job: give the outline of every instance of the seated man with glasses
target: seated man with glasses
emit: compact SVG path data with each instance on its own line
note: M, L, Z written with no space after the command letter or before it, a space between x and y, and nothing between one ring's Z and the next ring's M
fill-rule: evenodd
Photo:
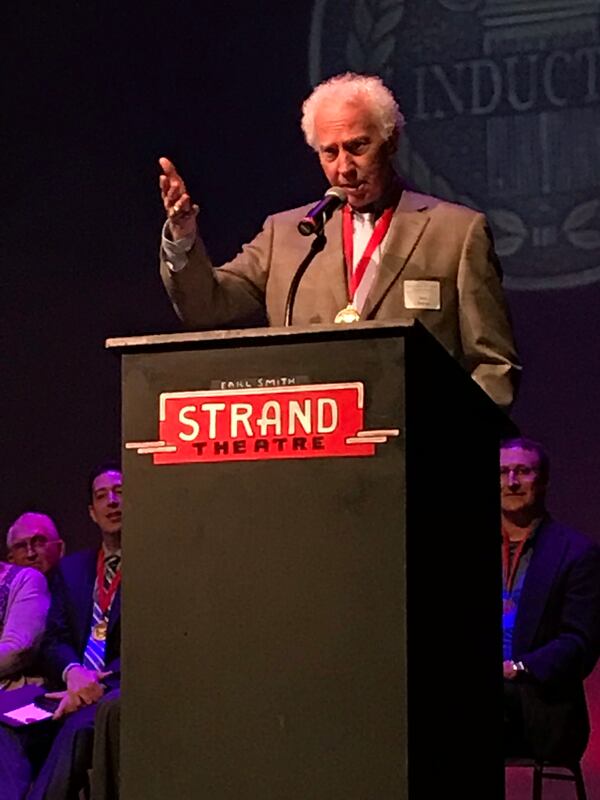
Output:
M34 659L44 632L50 599L46 580L39 570L0 561L0 695L20 689L30 683L41 683L41 678L35 677ZM33 755L33 750L27 752L28 744L27 733L0 724L0 797L4 800L22 800L27 792L32 776L32 765L30 759ZM34 550L30 542L27 549Z
M549 459L541 445L525 438L515 438L501 443L500 462L503 551L504 716L505 756L533 758L570 764L579 761L586 747L589 735L589 723L583 683L597 662L600 640L600 547L584 535L553 520L546 509L546 494L549 476Z
M7 533L7 561L17 567L30 567L48 577L64 553L64 544L52 519L46 514L35 512L25 512L14 521ZM44 608L41 629L25 620L18 622L21 636L31 638L35 631L35 647L30 647L25 671L18 676L18 680L11 681L11 687L15 688L26 683L43 683L41 665L34 658L43 633L48 609L47 600L48 592L44 578L32 576L29 570L22 573L15 570L7 570L6 575L17 573L23 581L28 574L27 582L36 587L36 597L40 586L43 590ZM34 602L34 595L30 592L21 593L19 603L15 604L15 612L28 608L33 610L36 619L38 619L37 607L40 601Z
M34 512L26 512L17 518L8 531L7 539L8 561L17 565L32 567L47 575L58 562L64 554L65 546L52 519L46 514Z

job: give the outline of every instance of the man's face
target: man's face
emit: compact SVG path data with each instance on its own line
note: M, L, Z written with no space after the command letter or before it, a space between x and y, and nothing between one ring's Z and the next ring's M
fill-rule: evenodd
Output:
M64 553L64 543L60 538L54 524L50 518L43 514L27 513L18 519L11 529L10 540L8 551L8 560L16 565L33 567L45 574L57 563Z
M538 453L518 447L502 448L500 454L501 502L502 511L508 513L516 513L529 511L536 513L543 511L546 488L546 484L540 479L539 460Z
M395 139L383 140L371 112L362 100L351 103L346 101L323 104L317 111L315 118L315 127L320 163L331 186L339 186L346 191L350 205L358 209L379 199L384 192L391 176L391 160L395 147Z
M89 507L89 512L92 519L99 527L103 533L112 534L118 533L121 529L122 481L122 475L120 471L109 471L101 474L94 479L92 490L92 501Z

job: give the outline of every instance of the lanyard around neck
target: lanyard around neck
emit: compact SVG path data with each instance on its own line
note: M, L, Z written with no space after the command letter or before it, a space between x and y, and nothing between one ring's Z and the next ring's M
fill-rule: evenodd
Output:
M122 570L118 569L113 576L111 581L106 588L104 584L105 568L105 556L104 549L101 548L98 555L97 566L97 598L98 604L103 614L106 614L110 607L121 581Z
M380 245L389 229L397 205L387 207L375 224L374 229L363 253L355 268L354 264L354 231L352 209L348 206L344 206L342 223L343 233L343 244L344 254L348 275L349 297L353 299L364 276L374 252Z

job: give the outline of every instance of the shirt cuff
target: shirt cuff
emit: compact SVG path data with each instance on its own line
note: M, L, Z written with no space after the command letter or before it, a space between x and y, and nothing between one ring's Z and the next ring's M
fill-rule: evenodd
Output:
M171 237L168 221L164 225L162 231L162 240L161 244L167 266L170 271L174 273L182 270L188 264L188 254L195 242L195 235L191 235L175 241Z
M76 662L70 662L64 669L61 676L63 681L66 686L66 677L69 670L71 668L75 666L79 666L78 667L82 666L80 663Z

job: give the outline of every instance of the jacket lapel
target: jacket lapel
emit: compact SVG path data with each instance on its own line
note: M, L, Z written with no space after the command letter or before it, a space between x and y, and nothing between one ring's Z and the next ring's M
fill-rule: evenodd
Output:
M107 632L110 634L118 621L120 617L121 603L121 587L120 585L116 592L109 612L108 627Z
M321 254L317 258L314 267L319 272L319 291L330 295L337 313L348 304L348 288L346 270L343 251L342 234L342 213L338 212L333 215L326 228L327 245Z
M77 630L79 634L79 641L81 652L84 650L89 636L93 613L93 593L96 576L96 569L98 550L89 550L83 552L79 576L78 589L74 594L72 603L73 611L78 619Z
M526 651L531 648L541 621L550 592L564 557L566 542L559 525L551 521L542 523L538 531L531 558L524 581L515 623L513 651L517 653Z
M361 316L364 319L372 318L383 298L391 285L406 266L414 251L429 220L429 216L426 212L427 208L426 197L406 190L402 194L392 221L382 257L378 270L364 305Z

